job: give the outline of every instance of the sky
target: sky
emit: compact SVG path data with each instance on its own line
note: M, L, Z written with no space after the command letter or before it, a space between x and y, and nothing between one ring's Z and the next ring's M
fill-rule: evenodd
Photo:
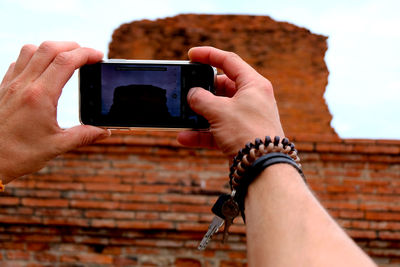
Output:
M185 1L179 0L148 0L144 1L130 0L34 0L0 0L0 76L4 75L10 63L16 60L21 47L27 43L38 45L46 40L65 41L76 41L81 45L95 48L102 51L107 55L108 47L113 31L122 24L143 19L153 20L185 13L218 14L244 14L269 16L278 21L285 21L310 30L314 33L328 36L328 50L325 57L329 71L328 85L324 96L333 117L332 125L341 138L394 139L400 139L400 29L400 17L398 13L400 9L400 0L337 0L333 1L317 0L281 0L277 1L267 0L220 0ZM78 87L76 72L64 89L59 102L58 121L61 127L69 127L79 124Z

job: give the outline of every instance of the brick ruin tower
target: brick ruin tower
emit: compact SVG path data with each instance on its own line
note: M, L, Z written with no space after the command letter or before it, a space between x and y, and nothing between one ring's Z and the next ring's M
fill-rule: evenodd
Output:
M290 136L306 133L338 137L330 125L332 117L323 97L328 80L329 73L324 60L324 56L327 49L326 41L327 37L313 34L307 29L297 27L288 23L279 23L266 16L249 16L229 15L225 16L211 15L182 15L155 21L139 21L121 26L114 32L112 40L109 46L109 58L142 59L187 59L187 51L194 46L210 45L225 50L235 52L256 69L263 75L272 81L280 112L285 133Z

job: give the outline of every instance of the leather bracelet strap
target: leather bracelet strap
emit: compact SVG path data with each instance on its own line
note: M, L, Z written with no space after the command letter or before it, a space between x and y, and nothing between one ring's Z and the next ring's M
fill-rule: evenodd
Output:
M291 157L283 153L279 152L273 152L264 155L254 161L252 165L247 169L243 176L242 182L238 188L237 187L235 198L239 206L243 220L245 223L244 201L248 191L248 187L260 174L264 170L270 166L277 164L283 163L288 164L294 167L299 173L302 177L305 182L305 178L301 168L298 165Z

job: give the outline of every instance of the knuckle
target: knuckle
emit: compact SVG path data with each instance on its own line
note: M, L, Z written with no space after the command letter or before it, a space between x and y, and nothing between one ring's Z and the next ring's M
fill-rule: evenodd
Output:
M64 66L68 66L73 65L73 58L71 54L72 53L65 52L61 52L56 56L54 60L54 64Z
M8 85L6 90L6 94L10 96L13 95L20 90L21 86L21 83L17 80L12 81L9 85Z
M241 59L240 56L233 52L229 52L231 51L227 52L226 59L228 60L232 60L232 61L236 60Z
M55 42L51 41L45 41L39 46L38 51L39 51L43 53L49 53L55 51L56 47L55 49Z
M27 105L35 105L39 103L40 103L41 93L42 95L42 89L40 86L36 85L31 85L29 89L24 91L22 97L22 102Z
M34 54L34 53L37 49L38 48L34 45L31 44L27 44L23 46L20 51L20 55L30 55Z

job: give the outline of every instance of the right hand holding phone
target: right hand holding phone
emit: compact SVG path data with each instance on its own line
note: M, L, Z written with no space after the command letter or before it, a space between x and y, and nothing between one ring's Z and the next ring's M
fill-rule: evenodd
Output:
M217 76L216 92L217 96L201 88L192 88L188 94L188 102L193 110L207 119L210 124L210 132L185 131L178 134L178 141L184 145L194 147L217 148L221 149L226 156L232 157L248 142L252 141L256 138L262 138L267 135L272 136L284 136L283 130L280 121L278 110L273 92L273 88L270 82L234 53L224 51L210 47L199 47L193 48L189 51L189 58L194 62L198 62L212 65L222 70L225 74Z

